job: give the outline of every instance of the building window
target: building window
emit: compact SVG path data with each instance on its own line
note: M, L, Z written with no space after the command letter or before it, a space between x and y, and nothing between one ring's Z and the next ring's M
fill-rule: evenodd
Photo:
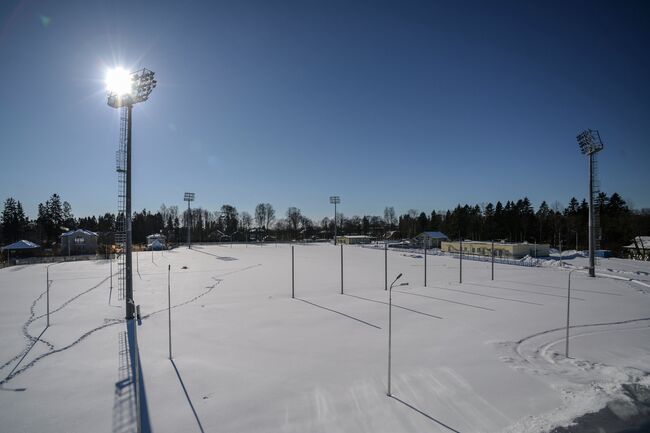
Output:
M85 243L85 239L82 237L77 237L74 239L75 243L75 244L80 245Z

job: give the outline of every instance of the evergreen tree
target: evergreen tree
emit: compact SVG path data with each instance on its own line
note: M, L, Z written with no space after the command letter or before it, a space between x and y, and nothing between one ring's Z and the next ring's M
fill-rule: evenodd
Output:
M5 201L1 219L3 241L7 243L7 244L15 242L23 238L27 234L28 226L28 220L24 213L21 202L11 197Z

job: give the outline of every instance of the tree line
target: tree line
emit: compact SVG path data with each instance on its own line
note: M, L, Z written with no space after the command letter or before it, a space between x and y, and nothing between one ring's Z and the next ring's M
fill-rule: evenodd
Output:
M359 234L382 238L397 231L400 238L411 238L424 231L441 231L451 239L457 239L523 241L545 243L557 248L561 241L564 248L587 249L588 205L586 200L570 199L566 208L555 202L551 206L545 201L535 210L527 197L512 201L470 205L459 205L450 210L425 212L412 209L398 216L393 207L386 207L383 216L369 215L347 217L342 213L315 221L304 215L298 207L290 206L281 217L270 203L259 203L253 213L239 212L235 206L226 203L214 211L200 207L182 210L176 205L163 205L156 211L144 210L132 214L132 235L134 243L145 243L147 234L163 233L171 243L186 242L188 225L194 242L330 239L333 235L335 223L339 234ZM64 231L82 228L100 233L100 244L110 244L116 226L117 216L111 212L96 216L74 218L70 204L57 194L53 194L46 202L38 204L38 217L31 221L25 214L21 202L12 197L6 199L0 220L0 244L5 245L21 239L31 240L47 248L56 248L60 236ZM634 236L650 234L650 213L632 210L617 192L609 196L601 191L596 201L600 224L601 247L619 254L621 247L630 243Z

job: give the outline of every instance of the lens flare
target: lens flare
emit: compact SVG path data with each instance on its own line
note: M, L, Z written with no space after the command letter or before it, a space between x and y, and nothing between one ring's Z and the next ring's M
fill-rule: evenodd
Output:
M128 71L121 67L117 67L107 71L105 82L106 82L106 90L110 93L119 96L126 95L132 93L133 87L133 82L131 74Z

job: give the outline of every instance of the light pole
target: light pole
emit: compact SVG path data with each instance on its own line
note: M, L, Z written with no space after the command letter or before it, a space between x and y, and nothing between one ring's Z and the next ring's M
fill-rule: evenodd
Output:
M594 197L596 190L595 176L596 154L603 149L603 144L598 131L596 130L587 129L579 134L576 138L582 154L589 155L589 215L588 219L589 235L589 269L588 273L590 277L595 277L595 245L596 241L595 226Z
M126 312L126 320L133 320L135 309L133 299L132 248L131 176L132 138L132 113L133 105L146 101L157 84L153 71L144 69L131 73L122 68L117 68L107 72L106 81L109 106L121 109L120 145L117 154L118 192L118 216L122 217L119 227L117 239L125 254L122 264L124 271L121 275L122 279L121 283L125 290Z
M337 245L337 206L340 202L340 197L338 196L330 196L329 199L330 203L335 205L334 206L334 245Z
M187 201L188 205L187 231L188 249L191 249L191 211L190 204L195 198L195 193L187 192L184 195L184 201Z
M402 273L400 273L391 284L389 288L389 319L388 342L388 379L387 396L391 396L391 360L392 338L392 289L395 283L402 277ZM408 285L408 281L400 284L397 286L404 286Z

